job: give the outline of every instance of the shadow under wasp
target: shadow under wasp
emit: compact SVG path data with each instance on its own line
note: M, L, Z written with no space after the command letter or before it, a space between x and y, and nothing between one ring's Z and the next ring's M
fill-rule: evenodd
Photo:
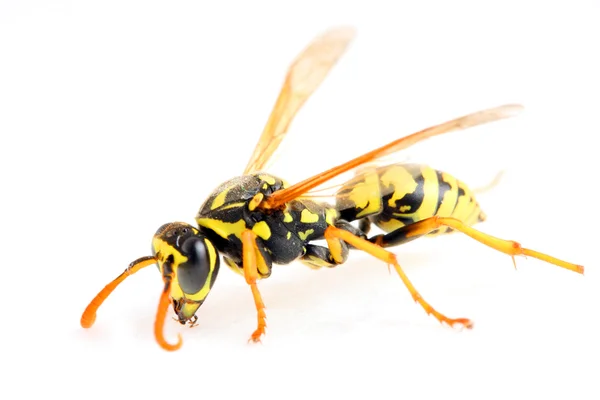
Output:
M294 117L346 50L355 34L351 27L339 27L327 31L313 40L291 65L275 105L243 174L218 186L200 208L196 216L197 227L181 222L164 223L153 236L152 255L134 260L123 273L102 289L85 310L81 318L81 326L88 329L94 324L98 307L125 278L150 265L157 265L164 282L155 319L154 332L158 344L165 350L178 350L182 344L181 334L175 344L169 343L162 334L168 306L172 305L180 324L194 326L197 320L196 312L206 299L217 277L221 256L226 265L243 276L250 288L257 311L257 327L249 339L257 343L265 332L266 321L265 307L256 282L269 276L274 264L289 264L297 259L312 268L333 267L345 263L351 249L363 251L393 267L413 298L426 312L442 323L472 327L472 322L465 318L449 318L427 302L412 284L393 253L386 249L421 237L459 232L512 257L526 255L583 274L583 267L522 247L519 243L494 237L475 229L471 226L486 219L469 186L447 173L421 164L401 163L369 167L365 166L431 137L511 117L523 108L519 105L505 105L472 113L408 135L293 185L263 170L285 136ZM349 171L356 174L337 189L332 205L313 196L323 184ZM372 224L385 233L368 236ZM315 243L324 240L325 245Z

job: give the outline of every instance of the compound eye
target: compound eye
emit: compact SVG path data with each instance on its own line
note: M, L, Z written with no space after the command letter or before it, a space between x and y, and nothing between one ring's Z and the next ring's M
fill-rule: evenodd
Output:
M182 253L189 259L178 266L178 278L179 284L184 293L189 294L194 294L200 291L204 286L209 275L211 262L204 239L193 235L185 240L181 247Z

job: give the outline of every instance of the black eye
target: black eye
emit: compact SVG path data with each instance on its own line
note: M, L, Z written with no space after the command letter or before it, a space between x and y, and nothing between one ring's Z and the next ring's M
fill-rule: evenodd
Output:
M178 278L179 284L184 293L191 294L196 293L204 286L210 271L210 261L206 245L203 239L195 236L193 236L186 239L181 247L182 252L188 259L188 261L178 266Z

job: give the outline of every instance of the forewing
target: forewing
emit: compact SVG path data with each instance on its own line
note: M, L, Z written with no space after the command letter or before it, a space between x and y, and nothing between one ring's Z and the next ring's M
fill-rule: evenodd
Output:
M401 138L328 170L287 188L276 192L267 199L263 205L267 208L278 208L291 200L301 196L341 174L365 165L409 147L428 138L454 131L460 130L511 117L522 111L523 107L519 105L510 104L483 110L454 119L438 125L433 126Z
M244 174L249 174L263 169L270 158L276 150L288 131L288 127L305 102L319 86L328 73L345 51L355 34L354 29L349 27L339 27L327 31L312 41L296 59L289 68L285 81L268 120L251 157L245 169Z

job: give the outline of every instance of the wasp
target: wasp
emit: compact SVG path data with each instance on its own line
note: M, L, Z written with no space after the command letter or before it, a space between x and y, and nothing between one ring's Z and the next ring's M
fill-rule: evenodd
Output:
M89 328L95 323L97 310L114 289L127 277L150 265L157 265L164 283L158 304L154 326L155 339L162 349L173 351L182 347L181 334L175 343L168 342L163 333L167 310L171 304L179 324L194 326L197 321L196 313L211 291L219 271L221 257L226 265L243 276L251 291L256 309L256 327L249 340L257 343L265 333L266 323L265 307L257 283L271 275L273 265L288 264L298 260L312 268L333 267L346 263L351 249L363 251L393 268L416 302L439 322L452 326L473 327L468 318L450 318L428 303L407 277L396 256L389 248L421 237L460 232L496 250L511 256L526 255L583 275L583 267L524 247L514 241L494 237L472 228L486 218L469 187L451 175L425 165L404 163L377 165L377 161L431 137L488 123L514 116L523 108L519 105L509 104L468 114L403 137L293 185L263 170L285 136L292 120L346 50L356 33L352 27L337 27L319 35L299 54L289 68L282 88L256 146L242 174L218 186L200 208L195 218L196 227L180 221L161 225L152 238L152 255L136 259L113 281L104 287L85 309L80 322L82 327ZM310 196L326 183L346 172L355 174L336 189L333 203ZM369 236L371 225L378 227L383 233Z

